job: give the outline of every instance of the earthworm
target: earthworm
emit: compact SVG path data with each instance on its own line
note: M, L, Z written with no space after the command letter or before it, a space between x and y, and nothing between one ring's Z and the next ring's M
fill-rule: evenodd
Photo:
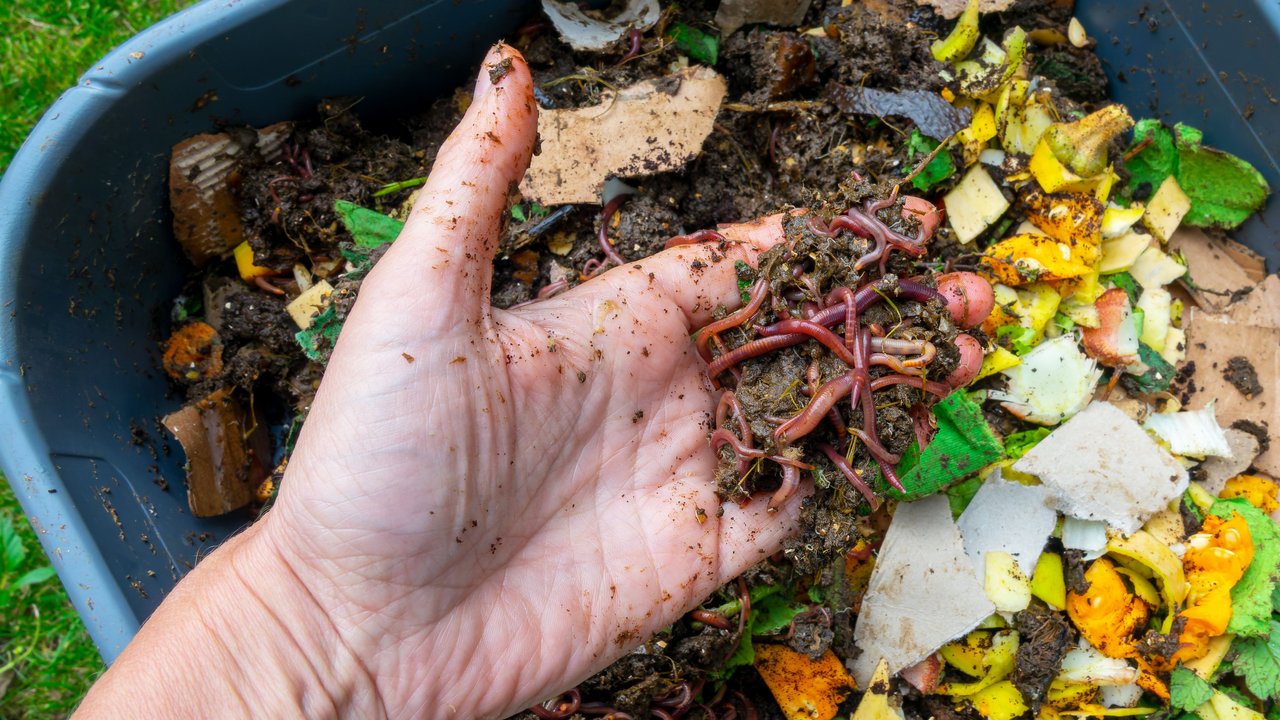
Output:
M864 483L858 473L848 463L845 458L830 445L826 443L819 443L817 446L846 478L850 485L866 498L873 509L877 509L881 503L869 486Z

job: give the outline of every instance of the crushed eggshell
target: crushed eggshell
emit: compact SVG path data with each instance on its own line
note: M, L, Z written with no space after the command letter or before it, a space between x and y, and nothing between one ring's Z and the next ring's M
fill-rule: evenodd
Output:
M574 49L596 51L605 49L625 35L629 29L647 30L661 18L661 9L657 0L628 0L622 10L607 20L589 15L575 3L558 0L542 0L542 7L561 37Z
M606 96L600 105L573 109L551 109L539 111L538 128L541 152L534 156L519 189L525 197L547 206L574 203L599 203L605 180L611 177L637 177L678 169L700 152L704 141L711 132L727 87L724 78L709 68L695 65L671 76L643 81Z
M1111 404L1096 400L1052 432L1013 465L1014 470L1038 477L1046 489L1049 506L1072 517L1104 521L1120 532L1133 533L1139 530L1144 522L1179 496L1187 488L1188 472L1169 452L1158 445L1141 426Z
M816 660L785 645L760 643L755 646L755 668L780 706L787 720L831 720L837 714L839 705L856 686L842 663L830 649Z
M1196 480L1210 493L1216 496L1220 494L1228 480L1246 471L1258 455L1261 449L1259 441L1253 434L1234 428L1226 428L1223 433L1231 452L1230 456L1212 456L1205 459L1197 468L1195 474Z
M853 638L862 652L853 663L853 676L862 684L869 683L881 657L893 675L931 655L946 643L971 631L996 610L987 598L975 567L964 551L963 539L951 515L949 500L943 495L934 495L915 502L900 504L885 537L862 606Z

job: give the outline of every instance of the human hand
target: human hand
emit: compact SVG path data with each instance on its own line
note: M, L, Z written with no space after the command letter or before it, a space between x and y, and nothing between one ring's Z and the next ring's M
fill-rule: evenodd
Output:
M684 246L619 267L558 296L507 311L489 307L492 262L510 187L523 175L536 139L536 109L528 67L515 49L498 45L483 63L472 106L444 146L402 234L365 281L341 335L273 508L261 522L219 550L178 586L86 701L87 715L126 706L159 715L205 714L235 696L248 714L298 711L307 716L503 717L575 685L692 608L718 587L777 549L795 526L801 495L794 495L774 514L762 499L745 506L720 503L712 480L717 460L707 441L715 399L689 337L721 305L739 304L735 266L782 238L779 217L724 229L728 244Z
M492 262L510 187L522 176L536 138L536 111L528 69L516 50L500 45L485 60L470 109L441 152L402 234L366 280L333 355L267 524L283 556L332 622L341 640L367 667L390 714L503 716L572 686L677 618L721 585L777 549L794 524L800 497L775 515L761 502L722 506L711 482L717 459L706 441L714 399L689 338L719 304L736 304L735 260L748 260L782 234L778 220L728 230L734 247L687 246L620 267L559 296L507 311L489 307Z

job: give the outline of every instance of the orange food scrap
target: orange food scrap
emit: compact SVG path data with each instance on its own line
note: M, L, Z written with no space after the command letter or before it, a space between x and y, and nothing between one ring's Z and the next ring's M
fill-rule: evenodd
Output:
M1040 280L1059 280L1080 277L1091 272L1093 267L1073 257L1072 245L1043 235L1021 234L999 241L988 248L981 260L984 272L998 282L1013 286Z
M1224 634L1232 615L1230 590L1238 582L1253 559L1254 549L1249 527L1242 517L1235 515L1228 521L1213 515L1206 517L1201 531L1189 538L1183 560L1184 571L1191 589L1188 598L1188 606L1179 615L1187 621L1179 639L1182 646L1173 656L1172 660L1185 661L1202 657L1208 652L1210 639Z
M760 644L755 647L756 659L754 665L788 720L831 720L837 713L839 705L855 687L855 683L841 661L829 650L816 660L781 644Z
M1253 475L1242 474L1230 479L1225 483L1224 490L1218 494L1223 499L1242 498L1269 515L1280 507L1280 502L1277 498L1280 488L1277 483L1267 478Z
M179 381L192 381L214 377L223 369L221 340L214 328L204 322L191 322L176 330L167 341L163 355L163 366L167 374Z
M1128 657L1132 649L1132 636L1136 629L1145 628L1151 608L1131 592L1111 561L1101 557L1092 563L1085 573L1088 589L1083 595L1068 591L1066 603L1068 614L1085 639L1106 656L1116 658Z

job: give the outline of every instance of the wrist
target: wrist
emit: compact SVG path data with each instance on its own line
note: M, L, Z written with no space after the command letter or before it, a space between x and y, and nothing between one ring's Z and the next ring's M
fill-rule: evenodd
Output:
M116 716L129 707L128 715L158 717L237 716L270 717L385 717L374 683L357 657L344 644L328 618L280 554L269 517L223 545L189 574L141 629L137 637L91 691L81 708L81 716Z

